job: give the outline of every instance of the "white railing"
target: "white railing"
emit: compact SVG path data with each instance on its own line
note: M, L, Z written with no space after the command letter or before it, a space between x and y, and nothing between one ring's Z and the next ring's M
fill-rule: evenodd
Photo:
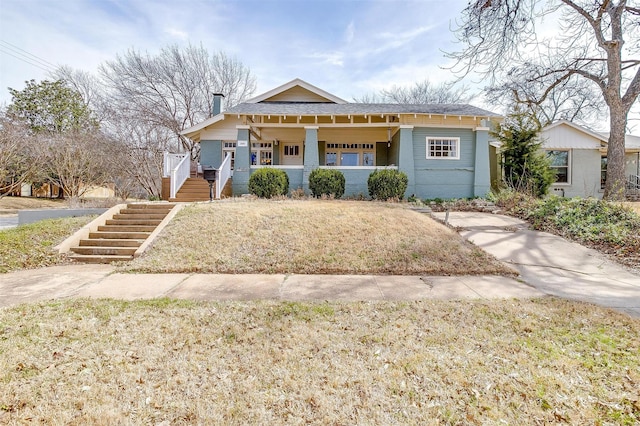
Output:
M228 180L231 176L231 154L227 153L224 160L221 165L218 171L218 174L216 182L216 199L220 199L222 191Z
M170 184L171 182L170 198L175 198L178 191L190 175L190 155L186 154L180 161L171 171Z
M181 154L172 154L164 151L163 168L163 177L170 177L172 172L178 165L182 161L184 157L190 154L179 153Z

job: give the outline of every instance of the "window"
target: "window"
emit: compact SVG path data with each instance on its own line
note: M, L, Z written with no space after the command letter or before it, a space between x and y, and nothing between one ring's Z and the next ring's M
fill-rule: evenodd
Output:
M427 149L426 158L431 159L460 159L460 138L441 138L427 137Z
M369 166L375 166L375 145L370 143L326 143L325 164L327 166L342 166L346 167Z
M287 156L299 156L299 145L285 145L284 148L284 155Z
M563 183L567 184L570 183L569 176L569 151L551 150L547 151L547 155L551 160L551 169L555 171L556 175L556 183Z
M606 184L607 166L608 162L606 156L602 156L604 157L601 157L601 189L604 189Z
M251 161L251 165L272 165L272 142L252 142Z

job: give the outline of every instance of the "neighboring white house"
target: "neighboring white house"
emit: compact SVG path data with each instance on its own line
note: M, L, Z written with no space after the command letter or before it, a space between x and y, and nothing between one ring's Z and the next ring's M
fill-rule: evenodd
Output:
M608 134L599 133L565 120L561 120L553 123L544 128L540 135L543 148L552 159L552 166L557 174L557 181L550 187L550 193L567 197L602 197L606 180ZM626 175L630 181L638 183L640 172L640 136L626 135Z

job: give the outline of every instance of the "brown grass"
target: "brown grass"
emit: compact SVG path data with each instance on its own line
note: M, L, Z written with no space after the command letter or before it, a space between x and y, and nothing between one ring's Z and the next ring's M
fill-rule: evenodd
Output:
M640 215L640 202L624 202L622 204L633 209L636 213Z
M280 302L230 303L203 303L161 300L134 302L70 300L22 306L0 310L0 424L97 425L138 424L164 425L197 424L386 424L638 424L640 420L640 322L617 312L583 304L554 299L466 302L423 301L407 303L284 303Z
M68 207L65 200L50 199L44 198L20 197L6 196L0 198L0 214L14 214L21 210L30 209L53 208L64 208Z
M408 209L406 205L370 202L315 200L293 200L273 201L255 200L193 205L183 209L163 232L154 245L145 255L125 266L126 270L146 272L278 273L323 274L418 274L444 275L471 274L513 274L514 272L462 238L454 231L436 222L427 216Z

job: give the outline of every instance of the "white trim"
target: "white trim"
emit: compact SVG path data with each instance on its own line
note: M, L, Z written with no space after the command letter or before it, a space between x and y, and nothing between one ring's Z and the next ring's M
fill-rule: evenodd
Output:
M307 130L318 130L319 128L319 126L304 126L304 129Z
M324 169L334 169L355 170L365 170L388 169L398 169L398 166L319 166L319 168Z
M574 129L591 136L603 142L608 143L608 137L606 138L601 134L590 130L586 128L567 120L559 120L545 127L541 132L552 129L561 125L566 125Z
M399 125L401 126L397 126L401 129L413 129L417 126L411 125Z
M250 130L251 128L251 126L249 125L236 125L236 129L239 130Z
M425 144L426 150L426 160L460 160L461 156L461 144L460 137L449 137L427 136L425 141L426 145ZM436 156L430 156L430 140L444 140L455 141L456 145L456 156L444 156L440 157Z
M338 104L346 104L348 102L334 95L308 83L298 78L297 78L249 100L245 101L245 103L258 103L290 89L296 86L299 86L321 97Z
M304 165L251 165L250 168L253 169L266 168L287 169L304 169Z
M195 133L207 127L220 121L224 120L224 112L217 115L212 117L211 117L204 121L200 123L188 128L181 131L180 135L191 137Z
M546 154L552 151L559 151L568 153L567 160L567 182L554 182L551 187L567 187L572 185L572 149L549 149L543 148ZM560 167L551 166L550 168L553 169L564 168L564 166Z
M489 131L490 129L489 127L485 127L479 126L481 127L477 127L473 130L478 131Z

